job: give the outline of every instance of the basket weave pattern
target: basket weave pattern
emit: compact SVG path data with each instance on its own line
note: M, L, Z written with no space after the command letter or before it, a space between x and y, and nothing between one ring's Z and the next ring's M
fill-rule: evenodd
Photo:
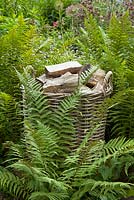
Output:
M82 94L78 107L77 105L77 110L72 112L73 117L75 120L74 126L76 130L76 138L74 138L74 143L76 143L76 146L80 143L85 136L85 135L89 130L95 126L96 122L100 124L96 131L95 132L91 137L90 139L91 141L96 140L104 140L105 136L106 117L108 115L105 113L101 119L99 115L97 115L97 111L98 107L102 104L105 98L109 97L112 91L111 77L107 78L109 79L105 79L105 93L101 91L96 93L92 92L91 94L83 95ZM61 101L62 100L69 95L71 95L71 93L45 93L46 96L47 94L48 99L53 110L57 108L57 107Z

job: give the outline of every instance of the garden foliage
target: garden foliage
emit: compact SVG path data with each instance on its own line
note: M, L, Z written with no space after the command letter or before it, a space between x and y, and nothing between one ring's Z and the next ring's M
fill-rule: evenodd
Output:
M120 200L121 197L134 195L134 188L133 184L134 178L133 173L134 157L133 153L134 149L134 52L133 2L129 0L115 1L57 0L50 0L14 1L0 0L0 135L1 148L2 154L0 172L0 190L7 195L9 199L33 200L35 199L62 200ZM105 141L88 142L89 138L93 134L97 126L85 133L85 137L78 147L74 146L74 139L77 135L74 124L74 120L71 114L72 110L76 109L81 97L79 89L70 96L62 101L58 108L53 112L46 97L43 94L41 86L35 81L35 77L43 73L46 65L61 63L70 60L76 60L83 64L91 64L106 70L106 72L110 70L113 72L113 82L114 90L112 96L105 101L102 107L99 111L108 113L108 124L110 127L110 131L106 132L111 140L106 143Z
M112 69L113 75L114 92L116 95L112 97L115 99L111 103L112 107L109 111L109 117L113 127L111 132L121 135L126 135L133 138L133 99L133 94L134 86L133 82L134 66L134 29L130 20L128 13L124 13L126 14L119 18L114 15L111 19L108 29L106 31L99 26L91 14L88 19L85 20L85 29L82 28L82 34L78 42L79 45L84 53L83 52L83 57L86 57L90 63L96 64L107 71Z
M119 177L114 174L118 162L118 171L120 174L125 167L126 171L126 177L128 174L128 169L134 160L132 158L134 147L134 143L133 139L127 141L124 137L110 140L106 145L104 141L98 141L89 143L88 140L95 130L95 128L86 134L84 139L77 149L72 150L74 133L76 134L74 126L72 122L71 112L78 104L80 97L80 93L75 93L62 101L54 113L52 112L45 96L42 94L40 86L34 79L29 76L25 69L25 75L22 76L19 72L17 72L19 77L25 88L25 99L23 103L24 107L23 109L24 115L24 132L22 136L20 144L16 144L12 142L7 143L9 146L9 159L6 160L4 164L6 168L0 167L0 186L3 191L8 191L8 194L15 198L24 199L48 199L52 200L59 199L69 199L76 200L84 198L85 199L102 199L104 198L116 200L118 199L131 189L132 184L126 182L122 182L118 180ZM128 160L124 163L123 156L128 156Z

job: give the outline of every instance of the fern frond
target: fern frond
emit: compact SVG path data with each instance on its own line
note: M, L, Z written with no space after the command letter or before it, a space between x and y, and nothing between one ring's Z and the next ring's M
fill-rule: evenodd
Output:
M78 199L81 199L82 195L88 192L89 194L94 196L98 197L102 196L99 194L101 194L108 197L111 196L112 193L114 200L117 199L117 193L119 193L123 195L125 194L125 190L130 189L131 185L132 184L127 183L117 182L99 181L97 181L93 179L90 179L86 180L86 178L83 182L83 184L81 181L77 182L75 186L80 187L80 189L73 194L72 199L75 200L76 200L76 195ZM94 192L98 190L98 191L100 193Z
M116 105L114 105L110 111L109 116L110 123L111 121L113 125L112 130L112 132L115 136L115 134L119 136L124 135L128 138L133 138L134 126L134 93L133 89L130 89L125 91L121 98Z
M80 155L80 151L81 153L83 149L85 149L86 146L89 145L92 147L91 148L90 150L93 152L93 147L94 145L92 143L89 144L89 140L91 137L95 132L100 125L99 123L98 125L97 125L88 132L86 134L84 138L77 149L76 148L76 153L74 153ZM96 148L95 152L97 150ZM96 146L98 145L95 145L95 147ZM89 149L88 150L89 152Z
M84 29L83 33L83 37L82 35L80 41L81 41L85 44L84 50L86 46L88 51L88 56L93 58L98 61L101 57L103 53L104 49L102 48L105 46L104 41L102 35L102 34L96 20L94 19L92 15L91 15L86 19L85 20L85 26L86 32Z
M109 142L110 144L105 144L101 151L102 154L101 155L97 161L97 159L93 161L93 163L88 166L88 165L81 166L81 167L78 171L76 175L78 177L82 176L84 177L88 175L90 176L94 174L97 170L101 164L106 163L106 161L107 161L112 158L118 158L120 156L129 154L133 152L134 148L134 141L132 140L125 141L124 138L120 138L122 139L114 139L113 141ZM115 147L113 145L114 143ZM104 146L106 145L106 147Z
M75 134L75 129L74 124L75 120L74 117L71 116L71 113L76 112L77 106L79 102L80 96L81 96L79 92L80 91L76 91L75 93L62 100L57 109L55 110L54 111L52 115L51 114L51 119L50 124L51 122L51 127L53 127L57 134L59 138L59 142L60 146L64 148L68 151L69 146L68 146L73 139L73 137Z
M2 163L6 163L6 165L11 165L9 164L16 162L14 161L18 162L16 161L23 159L24 155L23 152L24 154L24 146L21 144L16 144L12 142L6 142L5 145L7 145L9 148L8 155L8 159L7 159Z
M31 164L25 161L21 160L8 166L7 168L12 168L16 170L16 171L23 172L28 178L28 176L31 177L29 176L33 177L37 175L38 174L39 175L43 174L41 173L41 169L38 169L36 166L36 168L32 166L29 165Z
M97 70L98 67L96 66L92 66L91 68L85 71L80 74L79 83L81 85L86 85L88 81L96 70Z
M102 142L95 143L92 145L91 143L89 146L87 153L83 152L82 155L78 155L74 153L74 155L67 158L65 163L68 167L68 169L63 172L64 179L63 177L63 179L67 181L72 180L77 184L79 182L83 181L83 186L85 182L85 181L89 179L93 176L96 176L96 174L100 167L101 166L111 159L119 159L119 157L126 155L128 155L134 151L134 141L132 140L127 140L124 138L116 138L118 139L111 140L109 143L105 144ZM123 187L123 185L119 185L122 187ZM123 183L124 185L126 184L124 183ZM112 181L111 184L112 186Z
M26 186L29 191L42 191L44 188L47 192L48 191L48 187L51 188L55 187L54 188L61 191L66 191L67 189L67 185L64 184L64 183L57 180L49 177L50 175L43 169L45 168L40 168L36 166L32 165L29 161L20 160L22 161L20 161L8 166L9 169L15 169L16 172L20 172L19 173L21 177L23 173L23 177L25 177L24 181L27 181ZM54 178L54 175L53 176Z
M58 138L55 131L47 126L44 125L39 122L38 123L36 127L37 130L33 130L32 127L27 126L27 132L25 135L23 140L21 141L24 143L25 147L26 153L28 157L33 164L37 166L42 167L50 174L55 174L54 169L55 167L56 169L55 158L53 157L57 156L57 155L59 151L58 142Z
M17 177L11 173L7 170L2 168L1 166L0 169L0 188L4 191L8 191L8 192L11 196L14 195L16 197L21 198L26 200L27 198L28 200L28 191L25 186L25 184L23 184L22 180L21 180Z
M65 161L65 169L66 169L63 173L63 179L67 180L71 179L75 180L87 177L88 176L90 176L95 173L98 169L99 163L97 162L103 163L104 161L104 159L100 157L102 157L102 151L104 144L104 142L102 141L90 142L88 141L85 148L82 148L82 150L79 146L78 148L79 149L71 153L71 155L67 157L67 158ZM83 141L84 142L85 138ZM82 151L79 151L80 150Z
M10 95L3 92L0 92L0 129L1 135L0 142L2 143L10 140L15 141L19 140L19 135L18 131L21 127L21 123L20 125L22 119L18 113L19 107L19 105L14 98Z
M57 142L58 140L56 135L54 131L48 127L40 123L38 123L38 128L36 125L36 130L27 123L27 125L25 122L25 127L26 131L22 139L21 140L22 144L20 145L11 145L10 151L9 154L11 158L12 159L6 160L10 163L12 163L13 160L17 162L17 161L21 164L22 159L27 163L30 168L31 165L39 168L43 168L45 173L48 173L52 175L52 176L56 176L56 172L55 172L57 168L55 161L55 156L57 156L59 149Z
M31 78L31 77L26 69L24 71L24 75L23 75L17 71L16 71L21 83L23 84L24 88L23 101L24 107L23 111L24 117L31 121L34 124L36 124L37 119L41 122L47 124L49 123L49 117L51 113L49 107L48 101L44 94L43 95L42 89L40 85L35 79Z
M118 138L112 139L106 144L105 145L103 149L104 153L104 155L108 155L117 153L118 155L127 153L131 153L133 151L134 147L134 141L133 139L129 140L126 140L126 138L121 137L123 138Z
M128 57L127 54L131 49L130 46L130 42L129 44L130 37L129 33L131 30L132 25L130 21L128 13L126 13L119 19L115 16L112 17L111 20L108 32L108 35L111 41L111 49L114 54L115 55L121 57L122 59L126 59Z
M53 192L36 192L32 193L32 194L29 199L30 200L35 200L40 199L45 200L46 198L50 200L69 200L69 198L68 194L67 194L63 192L59 191L55 192L57 191Z

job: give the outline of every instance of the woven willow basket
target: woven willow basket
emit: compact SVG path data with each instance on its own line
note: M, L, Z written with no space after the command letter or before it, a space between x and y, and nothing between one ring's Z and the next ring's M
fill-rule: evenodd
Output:
M74 126L76 130L77 134L76 133L76 138L74 138L74 143L76 143L76 146L80 143L85 136L86 133L94 126L99 123L100 124L99 126L91 137L90 140L92 140L90 141L103 139L104 141L105 135L106 117L106 113L103 114L103 117L100 117L100 116L97 112L98 109L106 97L107 98L111 94L112 90L112 72L108 72L106 75L104 80L103 91L100 91L96 92L92 91L92 93L86 94L82 94L77 110L72 112L73 117L75 120ZM66 97L72 94L70 93L45 93L46 96L47 94L48 99L53 110L55 110L61 101L62 100Z

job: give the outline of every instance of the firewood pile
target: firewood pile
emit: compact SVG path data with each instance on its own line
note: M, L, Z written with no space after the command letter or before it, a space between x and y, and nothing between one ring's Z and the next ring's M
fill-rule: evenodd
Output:
M86 85L81 85L80 78L81 74L85 72L93 66L89 65L83 66L81 64L75 61L71 61L64 63L50 66L46 66L46 72L36 79L42 84L44 94L48 96L52 109L56 109L60 102L67 96L71 95L74 90L79 87L82 96L76 112L72 113L76 120L76 124L74 124L78 133L77 137L75 141L77 146L84 137L87 131L91 129L95 123L99 122L100 126L93 135L91 139L92 140L100 139L104 139L105 133L106 117L106 113L101 120L99 116L95 114L97 109L99 105L101 105L105 98L111 94L112 90L112 83L111 79L113 73L110 71L106 74L104 70L98 69L95 71L86 83Z
M83 66L79 63L76 61L72 61L68 62L60 64L48 66L46 66L46 73L36 79L41 82L43 86L43 89L44 93L70 93L74 91L78 86L80 84L79 81L81 74L88 70L91 66L89 65ZM82 93L86 93L85 94L102 92L105 93L106 85L108 81L108 80L105 79L106 75L105 71L100 69L97 69L93 74L86 84L87 85L81 85L80 89ZM108 73L107 76L111 76L111 72Z

